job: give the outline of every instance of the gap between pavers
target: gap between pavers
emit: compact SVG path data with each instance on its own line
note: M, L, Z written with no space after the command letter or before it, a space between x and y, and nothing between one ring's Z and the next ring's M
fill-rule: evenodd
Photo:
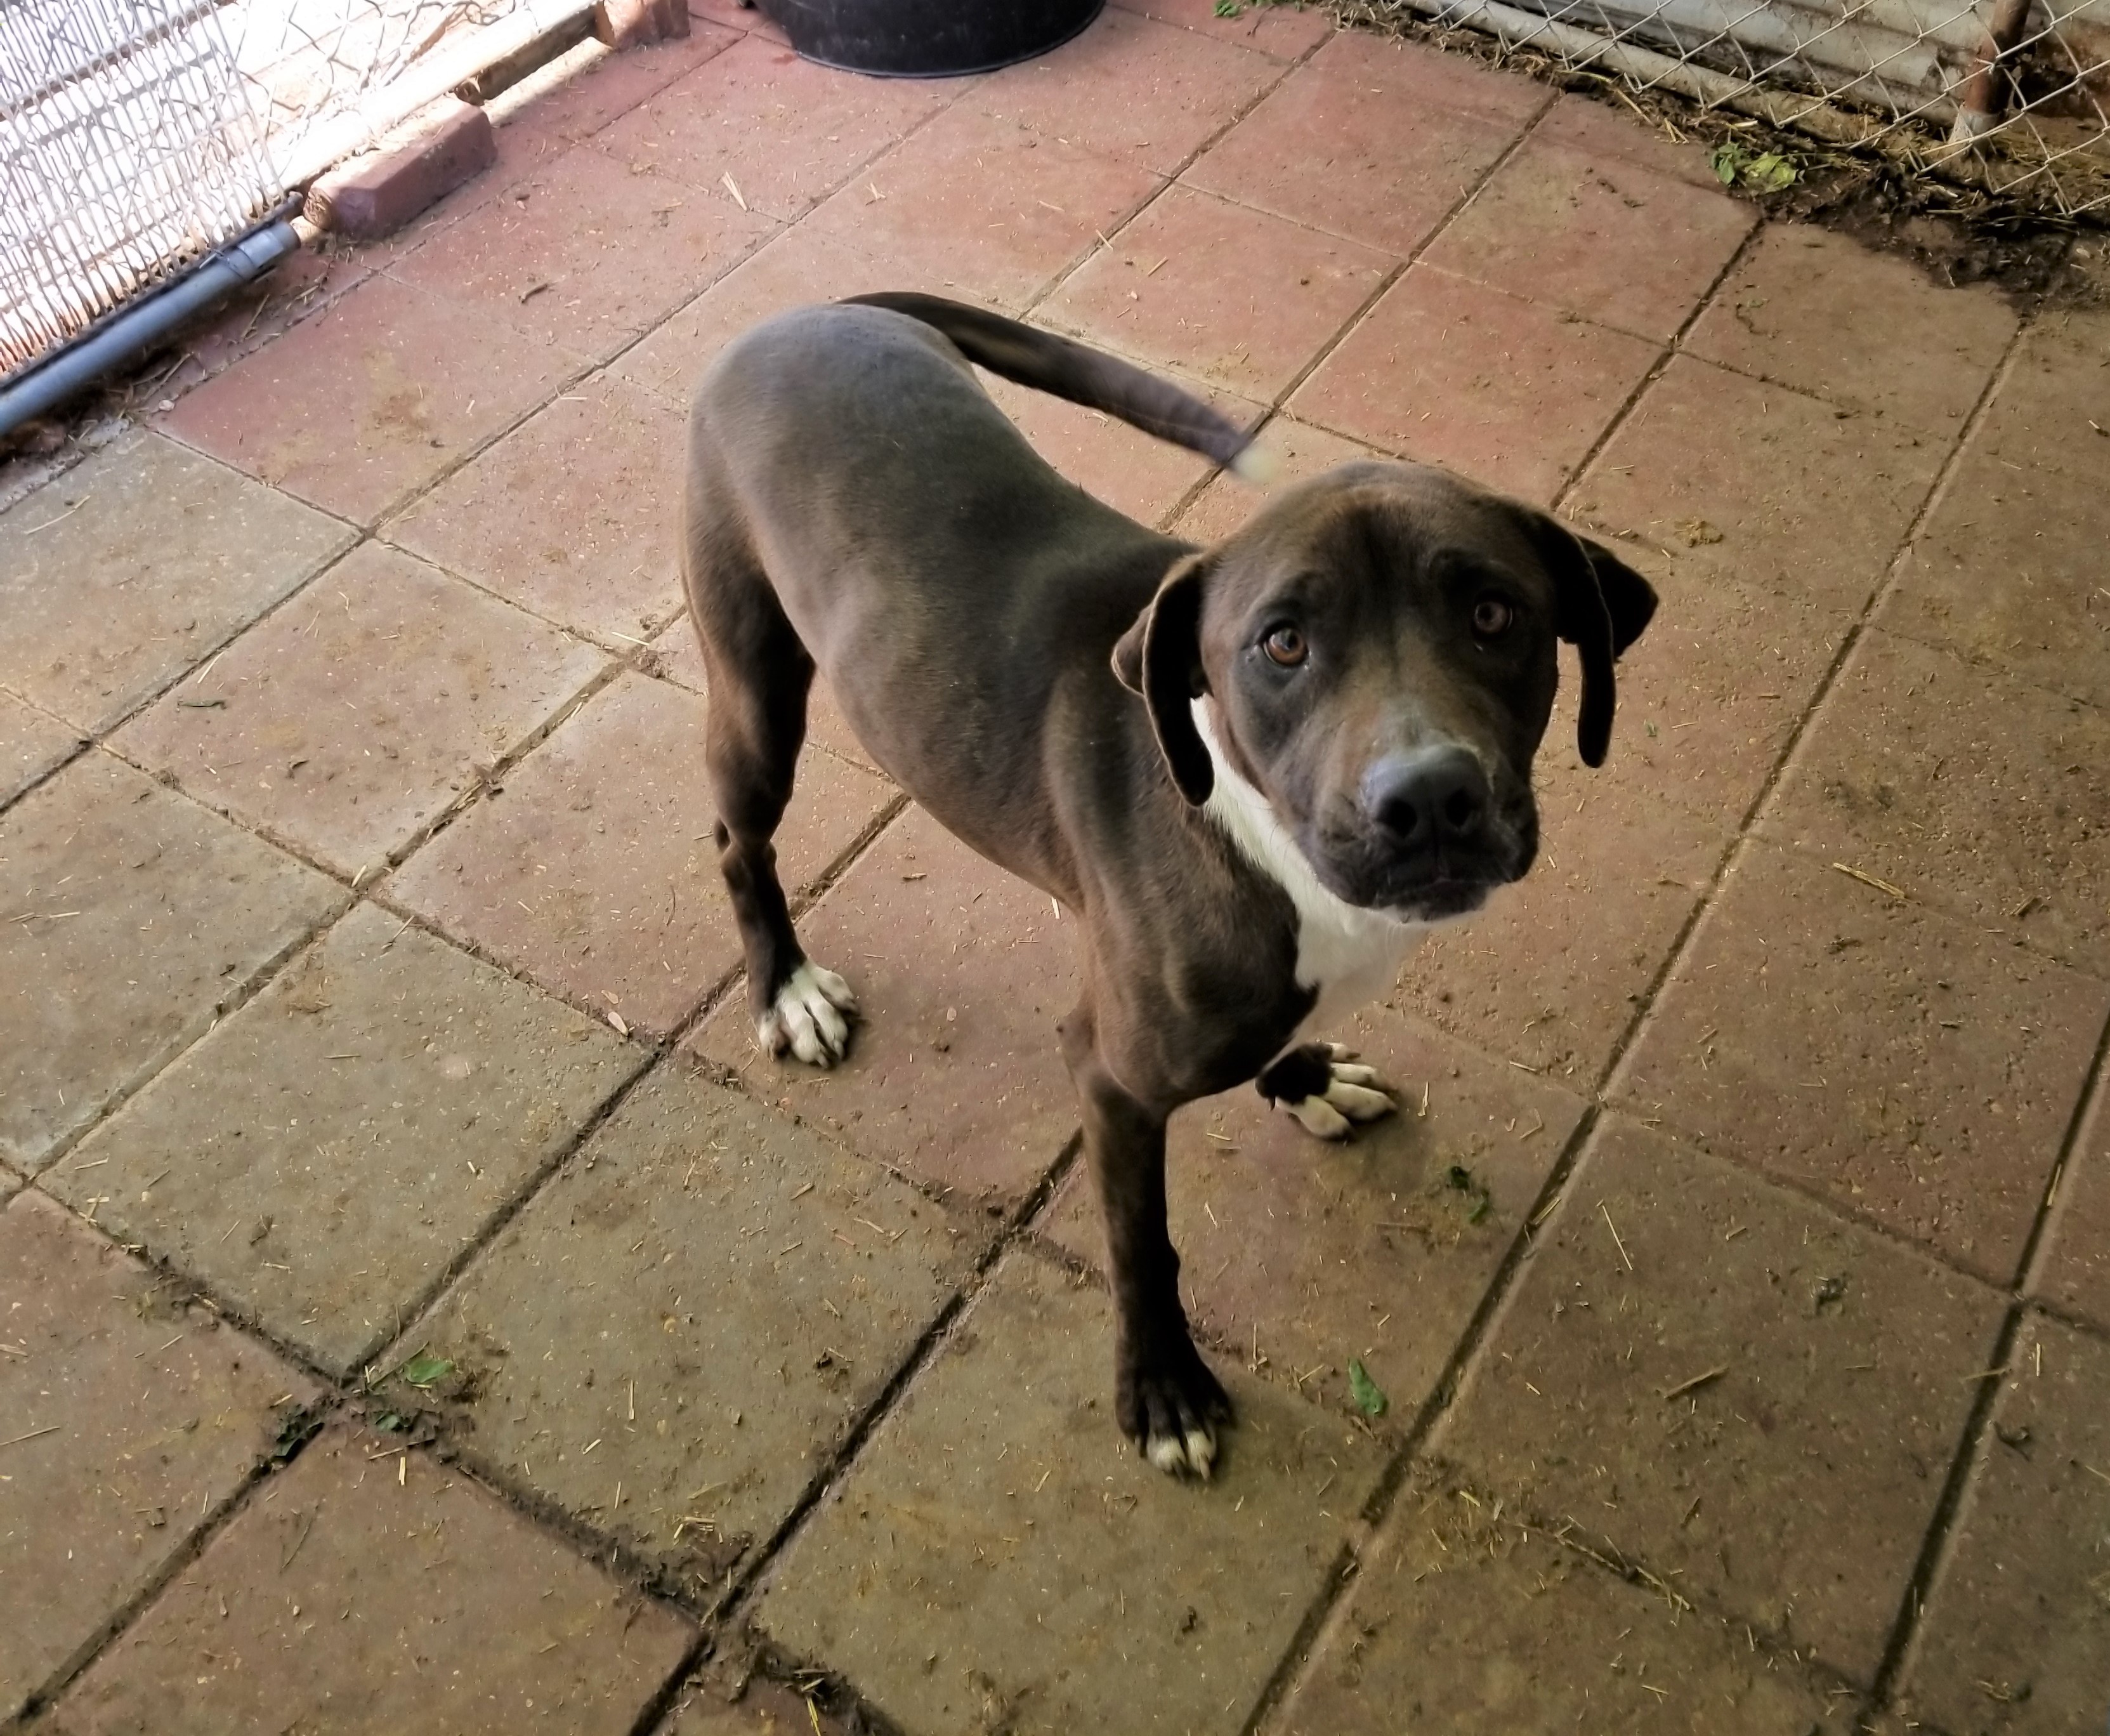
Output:
M666 682L626 672L587 701L382 886L381 895L582 1006L657 1037L675 1031L740 963L741 953L711 832L717 818L704 765L705 709L700 696ZM777 845L789 891L804 895L897 800L891 786L835 756L808 752Z
M1901 1675L1900 1702L1909 1712L1961 1731L1996 1729L2004 1736L2043 1736L2091 1730L2101 1723L2110 1671L2110 1345L2040 1316L2027 1321L2003 1371L1995 1408Z
M971 1215L952 1214L879 1168L837 1149L675 1060L643 1082L379 1365L398 1374L369 1406L435 1416L449 1441L504 1481L623 1544L705 1604L780 1530L863 1414L882 1395L986 1246L994 1231ZM443 1371L414 1389L401 1373L413 1354Z
M2110 1013L2110 986L1857 877L1862 871L1759 843L1746 843L1606 1090L1607 1097L1691 1134L1715 1150L1915 1241L1996 1285L2013 1283Z
M1682 1608L1664 1594L1608 1572L1580 1539L1570 1543L1506 1514L1501 1503L1425 1465L1415 1470L1270 1729L1287 1736L1547 1736L1581 1729L1700 1736L1842 1736L1855 1725L1854 1700L1752 1643L1739 1625Z
M1099 1729L1238 1732L1310 1608L1336 1573L1383 1465L1375 1444L1347 1422L1234 1371L1227 1383L1241 1413L1211 1486L1174 1485L1125 1446L1112 1417L1112 1317L1104 1293L1023 1249L1009 1254L944 1346L768 1572L754 1620L790 1655L840 1670L887 1716L927 1736L979 1736L994 1725L1026 1736Z
M114 750L176 782L201 801L308 853L348 880L367 881L608 667L608 654L404 553L371 542L111 738Z
M116 1099L147 1081L347 900L339 885L97 750L69 765L0 817L0 908L17 913L0 931L0 1154L34 1172Z
M233 1328L51 1200L31 1191L16 1196L0 1215L0 1436L9 1437L0 1491L0 1601L10 1613L0 1627L0 1719L85 1655L111 1620L187 1547L192 1537L269 1457L286 1421L320 1395L310 1379Z
M405 1458L386 1436L333 1425L239 1513L61 1699L51 1721L53 1736L108 1736L151 1729L159 1736L220 1736L231 1729L444 1730L463 1736L514 1736L523 1729L546 1728L587 1736L627 1736L691 1649L694 1631L681 1616L627 1589L469 1480L423 1455Z
M161 690L351 545L355 534L345 525L158 434L138 430L116 441L0 514L0 610L8 629L0 639L0 678L17 693L88 736L100 733Z
M1687 1600L1741 1621L1866 1686L1882 1657L2005 1313L2000 1293L1619 1114L1602 1120L1433 1437L1431 1451L1522 1517L1561 1527L1616 1560L1641 1563Z
M369 904L361 904L47 1174L48 1189L126 1240L168 1261L337 1377L346 1376L387 1341L461 1253L566 1149L597 1109L644 1065L645 1056L606 1027Z

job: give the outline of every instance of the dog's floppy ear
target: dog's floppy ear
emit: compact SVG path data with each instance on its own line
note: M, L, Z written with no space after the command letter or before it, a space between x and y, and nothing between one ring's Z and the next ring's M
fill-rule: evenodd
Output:
M1151 603L1116 643L1112 659L1114 673L1123 686L1144 698L1157 743L1179 790L1190 805L1200 807L1211 793L1214 779L1212 762L1193 719L1192 701L1206 690L1199 646L1200 616L1207 556L1196 554L1180 561L1163 580Z
M1555 543L1554 569L1557 588L1557 634L1577 646L1582 678L1578 720L1578 750L1584 764L1593 768L1601 765L1607 755L1616 700L1614 661L1642 633L1655 611L1658 596L1647 581L1601 544L1573 533L1549 517L1545 521Z

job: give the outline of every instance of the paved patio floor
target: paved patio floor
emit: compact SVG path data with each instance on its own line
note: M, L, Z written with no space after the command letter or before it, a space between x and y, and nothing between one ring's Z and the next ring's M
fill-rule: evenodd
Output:
M1082 1733L2100 1732L2110 1691L2110 315L2016 309L1724 196L1703 157L1615 108L1293 11L1130 0L1044 62L962 83L867 82L795 62L754 16L709 0L689 40L610 58L505 125L500 165L391 244L315 256L200 336L150 419L0 516L0 1712L51 1732ZM1614 537L1664 593L1658 623L1628 659L1611 762L1586 772L1558 718L1540 759L1546 850L1528 882L1413 959L1392 998L1340 1032L1398 1086L1404 1113L1331 1149L1238 1092L1175 1120L1172 1210L1198 1324L1242 1413L1214 1487L1175 1486L1121 1448L1110 1413L1111 1318L1052 1027L1073 990L1062 921L908 806L824 703L781 843L813 952L854 978L869 1015L849 1065L822 1077L752 1051L699 764L704 696L671 560L675 449L686 386L727 336L779 307L872 288L930 288L1029 316L1185 378L1267 433L1295 475L1371 452L1442 461ZM1125 510L1202 540L1233 527L1255 498L1189 457L1083 411L997 388L1053 461ZM1360 1414L1352 1359L1387 1399Z

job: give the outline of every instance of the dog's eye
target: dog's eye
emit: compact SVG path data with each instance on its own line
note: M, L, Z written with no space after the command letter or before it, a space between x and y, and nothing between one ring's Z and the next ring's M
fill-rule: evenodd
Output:
M1270 659L1281 667L1294 668L1306 660L1308 648L1304 635L1294 626L1283 625L1272 628L1263 641L1263 649Z
M1474 633L1483 638L1498 637L1514 623L1515 611L1511 605L1498 596L1488 596L1478 600L1473 612L1472 624Z

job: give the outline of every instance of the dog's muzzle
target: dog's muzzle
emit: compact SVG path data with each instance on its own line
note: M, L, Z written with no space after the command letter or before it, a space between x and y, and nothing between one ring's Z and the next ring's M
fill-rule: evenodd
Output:
M1360 906L1385 909L1402 918L1426 921L1465 914L1479 907L1493 889L1522 877L1536 852L1536 814L1527 792L1520 805L1499 800L1479 757L1462 746L1445 743L1385 755L1372 764L1364 775L1352 814L1323 850L1338 891Z

